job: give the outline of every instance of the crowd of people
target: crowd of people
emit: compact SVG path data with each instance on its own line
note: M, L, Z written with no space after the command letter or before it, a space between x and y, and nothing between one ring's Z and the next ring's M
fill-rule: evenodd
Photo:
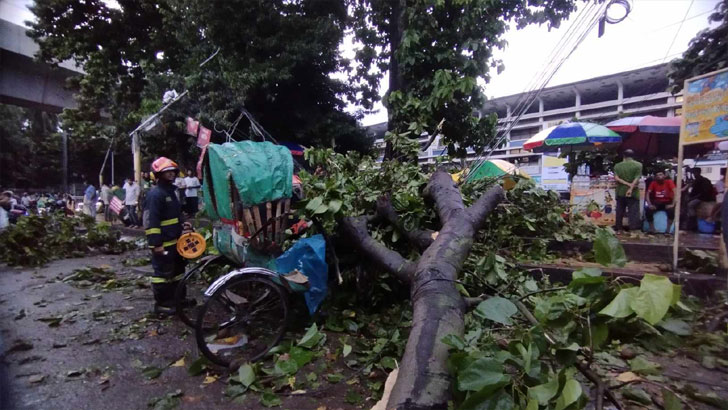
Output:
M122 186L104 183L99 187L85 180L83 184L83 195L81 203L71 194L58 192L50 193L31 193L25 192L19 195L12 191L7 190L0 193L0 230L16 222L20 216L32 214L45 214L62 210L67 215L73 215L79 212L96 218L97 214L103 215L103 220L109 222L119 221L129 227L134 228L142 228L143 224L141 216L145 199L150 190L158 183L153 174L145 172L142 176L142 185L138 184L132 177L126 178ZM185 213L189 216L195 215L199 209L198 192L201 186L199 179L188 169L186 175L182 177L178 176L175 181L175 189L176 195ZM111 205L115 196L122 205L118 212L114 212Z
M684 230L698 230L698 220L715 221L721 219L720 214L725 188L723 178L714 185L709 179L703 176L701 168L695 167L689 169L683 182L682 193L683 203L681 208L686 212L680 219L685 221ZM640 190L639 186L643 171L642 164L634 159L634 153L630 150L625 150L623 154L623 160L614 166L614 175L616 183L616 212L615 231L623 230L623 219L626 213L629 230L639 230L641 226L640 207ZM649 227L649 233L655 233L654 215L661 211L665 212L667 219L667 233L669 233L674 219L677 198L675 181L669 177L670 170L659 170L647 177L645 185L646 189L644 200L644 215ZM721 178L725 177L726 169L721 169Z

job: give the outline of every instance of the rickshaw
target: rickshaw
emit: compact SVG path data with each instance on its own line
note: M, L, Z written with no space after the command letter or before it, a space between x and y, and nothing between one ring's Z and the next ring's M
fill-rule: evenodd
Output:
M219 254L200 257L185 274L176 291L177 311L182 321L194 329L196 342L201 353L215 364L231 368L260 359L281 340L285 332L289 316L289 295L303 293L310 313L314 312L326 293L327 267L325 260L325 240L319 235L300 239L284 254L281 248L291 221L293 166L291 154L287 148L267 142L242 141L222 144L210 144L203 155L202 170L202 194L206 212L212 223L212 241ZM204 246L204 238L183 235L178 242L178 249L182 255L198 256ZM205 280L206 272L214 265L232 267L230 271L209 282ZM196 299L196 304L185 303L188 297Z

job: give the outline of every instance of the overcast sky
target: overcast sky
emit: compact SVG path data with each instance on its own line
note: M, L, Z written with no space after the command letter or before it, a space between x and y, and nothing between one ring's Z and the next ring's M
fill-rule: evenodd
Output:
M687 47L690 40L701 30L707 27L707 16L721 0L632 0L632 10L627 19L617 25L607 25L605 35L599 39L595 28L559 70L548 85L552 86L662 63L679 56ZM486 96L493 98L523 92L533 78L547 62L546 58L571 24L567 21L558 29L548 31L545 26L533 26L505 34L508 45L505 50L496 52L496 57L503 60L506 69L499 75L495 75L489 84L485 85ZM32 0L0 0L0 16L4 19L19 23L34 17L27 9ZM380 107L379 113L366 116L362 122L365 126L386 120L386 112ZM387 90L381 89L382 94Z

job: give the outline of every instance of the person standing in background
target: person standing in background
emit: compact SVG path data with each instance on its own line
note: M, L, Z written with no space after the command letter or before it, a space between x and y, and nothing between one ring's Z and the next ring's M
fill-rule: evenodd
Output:
M104 220L108 222L109 220L109 203L111 194L110 187L104 182L101 187L101 198L103 205L102 211L104 215Z
M91 184L89 183L86 188L84 194L84 210L86 214L94 218L95 218L96 214L96 203L98 199L97 189Z
M640 196L638 184L642 173L642 164L634 159L634 152L630 149L623 151L623 160L614 166L615 179L617 183L616 190L616 212L615 231L619 231L623 229L623 218L626 209L627 213L629 230L639 230L640 217L639 202Z
M180 204L184 204L185 194L185 178L180 174L178 174L175 179L174 182L174 186L176 187L176 191L175 192L178 198Z
M188 169L187 172L187 177L184 178L185 190L185 211L189 217L194 217L198 210L198 191L200 187L200 183L198 178L194 175L192 171Z
M125 194L124 204L125 204L132 228L141 226L136 208L137 208L140 191L139 185L131 178L127 178L127 181L123 187Z

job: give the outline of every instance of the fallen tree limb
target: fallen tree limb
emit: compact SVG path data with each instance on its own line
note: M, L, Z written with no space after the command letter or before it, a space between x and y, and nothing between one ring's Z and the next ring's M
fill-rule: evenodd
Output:
M368 231L367 226L370 218L366 216L361 216L357 217L346 217L342 219L341 224L342 228L346 234L350 235L351 239L356 245L359 251L363 252L366 256L388 272L396 277L405 284L409 284L414 273L415 268L415 264L401 256L398 252L389 249L385 246L372 238Z
M376 211L377 215L385 220L395 227L408 241L422 251L428 247L433 243L435 234L437 232L430 230L407 230L403 225L401 219L397 213L388 197L381 197L377 200Z

